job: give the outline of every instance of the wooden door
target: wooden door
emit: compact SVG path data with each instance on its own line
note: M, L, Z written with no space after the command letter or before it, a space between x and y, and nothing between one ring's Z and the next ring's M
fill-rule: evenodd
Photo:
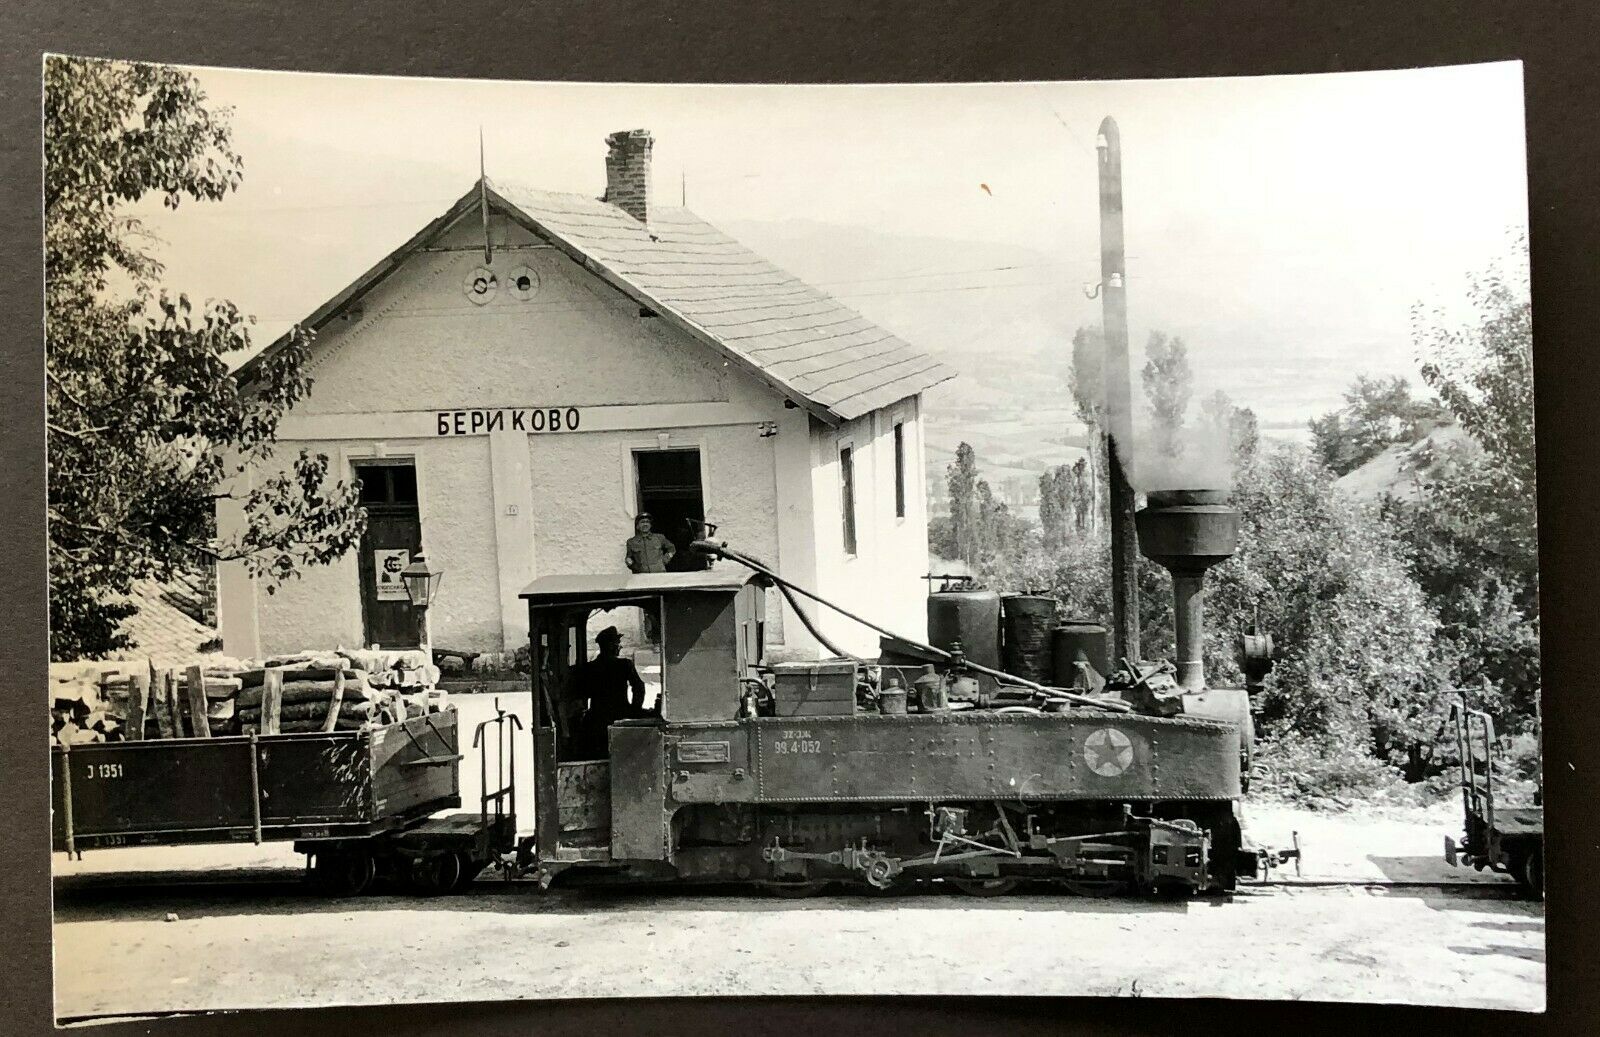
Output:
M359 572L365 644L378 644L386 648L419 648L416 614L399 578L400 571L421 548L420 518L417 500L415 471L410 462L356 465L356 475L361 481L361 497L369 518L360 548Z

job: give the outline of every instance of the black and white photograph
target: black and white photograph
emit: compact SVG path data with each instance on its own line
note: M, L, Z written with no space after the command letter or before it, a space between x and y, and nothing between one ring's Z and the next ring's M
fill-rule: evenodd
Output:
M55 1014L59 1025L237 1010L518 1000L835 995L1218 998L1546 1010L1543 771L1528 165L1521 63L1233 78L831 85L550 82L335 75L49 54L42 62L49 674L48 730Z

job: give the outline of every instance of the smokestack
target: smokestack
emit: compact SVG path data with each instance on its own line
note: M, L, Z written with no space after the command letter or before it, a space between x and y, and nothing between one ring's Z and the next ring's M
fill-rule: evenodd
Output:
M1139 662L1138 550L1135 523L1135 497L1128 473L1133 447L1124 243L1120 135L1115 121L1108 115L1100 125L1096 144L1098 156L1103 319L1105 353L1103 368L1105 397L1111 533L1113 630L1115 658Z
M608 149L606 160L607 187L602 200L615 206L642 223L648 223L648 200L650 184L650 164L653 139L647 129L614 132L606 138Z
M1168 569L1173 580L1177 679L1187 693L1205 690L1203 663L1204 631L1204 574L1207 569L1229 558L1237 548L1239 513L1227 503L1225 492L1213 490L1171 490L1149 492L1146 507L1137 513L1138 546L1147 557Z

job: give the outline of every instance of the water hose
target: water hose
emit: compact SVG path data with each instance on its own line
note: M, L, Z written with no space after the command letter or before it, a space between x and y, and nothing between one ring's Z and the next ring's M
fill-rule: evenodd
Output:
M880 634L906 643L932 654L946 662L955 662L955 656L949 652L900 635L851 612L839 605L785 579L753 557L711 540L696 540L692 548L716 557L723 557L739 563L772 581L793 604L791 592L802 595ZM1133 712L1132 705L1117 700L1096 698L1050 687L987 667L963 658L961 662L965 668L1036 692L1050 699L1120 712ZM838 655L851 658L824 640L818 636L819 642ZM799 613L808 630L816 636L816 630L805 613Z

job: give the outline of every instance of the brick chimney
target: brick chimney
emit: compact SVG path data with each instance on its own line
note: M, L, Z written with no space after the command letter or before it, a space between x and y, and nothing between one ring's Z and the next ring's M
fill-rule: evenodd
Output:
M646 129L614 132L606 138L608 149L606 160L607 185L603 200L617 207L642 223L648 223L648 201L650 182L650 161L653 139Z

